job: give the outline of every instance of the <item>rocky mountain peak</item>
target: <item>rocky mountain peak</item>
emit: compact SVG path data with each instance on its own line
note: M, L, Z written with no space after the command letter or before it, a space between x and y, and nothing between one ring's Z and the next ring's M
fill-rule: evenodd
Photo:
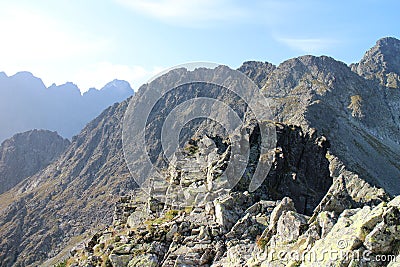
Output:
M9 76L9 80L15 84L20 87L28 87L26 86L33 87L45 87L45 86L42 80L39 78L35 76L30 72L26 71L20 71L22 72L17 72L17 73L11 76Z
M21 71L19 72L18 72L11 77L18 78L25 78L29 79L34 78L38 78L34 76L31 72L25 71Z
M91 88L86 92L83 94L84 96L93 95L98 95L101 90L101 93L114 94L116 94L133 95L133 90L131 87L129 82L122 80L114 79L114 80L108 83L100 89L92 88Z
M0 79L3 79L8 77L5 72L0 72Z
M122 80L114 79L114 80L106 84L101 90L112 88L115 89L119 89L132 90L130 86L129 82Z
M69 146L70 142L60 136L55 132L44 130L34 130L17 134L3 142L0 147L0 193L2 193L14 186L24 179L34 174L48 165L56 159Z
M400 88L400 40L392 37L384 37L386 38L379 39L376 43L371 49L366 52L362 60L358 63L351 66L353 71L366 78L372 80L378 81L381 85L392 88Z
M78 89L77 85L71 82L67 82L59 86L58 84L58 86L54 84L47 88L49 91L60 95L62 97L68 97L71 95L80 96L81 93L79 87Z
M341 77L346 78L350 72L348 68L345 64L330 57L324 56L317 57L315 56L307 55L287 60L282 63L270 74L269 78L264 87L263 90L267 96L276 97L283 96L294 93L297 94L309 94L312 90L320 94L326 91L336 81L336 77Z
M267 81L270 74L275 68L276 70L276 66L268 62L252 61L246 61L240 66L238 70L245 74L251 79L261 88L265 83Z
M292 59L282 63L279 68L282 72L287 73L288 77L294 79L298 84L304 84L311 91L320 96L324 96L329 92L333 90L341 90L337 93L345 93L344 86L351 80L359 79L346 64L331 57L325 56L311 56L307 55ZM300 91L296 92L299 94L305 93Z
M380 39L376 42L376 46L383 48L387 48L392 49L392 48L397 46L397 50L398 48L399 50L400 40L397 39L393 37L385 37Z

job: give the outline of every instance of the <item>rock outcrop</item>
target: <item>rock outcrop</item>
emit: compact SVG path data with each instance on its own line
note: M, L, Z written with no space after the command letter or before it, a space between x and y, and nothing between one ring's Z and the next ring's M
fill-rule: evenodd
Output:
M398 228L400 224L398 216L400 209L398 197L389 202L382 202L376 206L365 206L361 208L345 210L339 214L325 211L310 219L292 211L284 211L275 225L278 230L270 239L263 239L263 246L257 248L251 259L247 262L247 266L341 266L396 266L396 257L399 253L398 246L400 239Z
M117 205L113 225L98 233L87 243L80 244L81 249L73 249L69 258L64 261L67 266L165 266L261 266L288 266L303 263L296 258L292 263L290 258L275 258L267 255L271 250L278 252L285 251L289 253L316 254L312 249L318 250L318 242L331 241L329 236L343 226L339 217L360 207L373 209L365 204L384 206L389 197L383 191L373 187L366 183L360 189L366 194L355 194L353 186L358 177L347 178L354 183L347 185L343 175L332 184L327 156L328 142L324 137L316 134L304 135L299 127L277 124L278 132L278 140L272 169L260 189L252 193L246 191L246 181L239 182L239 186L225 196L218 197L214 202L198 203L191 207L174 207L173 203L163 204L137 190L127 197L121 198ZM197 136L195 141L190 141L180 153L180 157L166 171L166 179L192 189L210 181L207 176L223 172L225 165L220 165L230 148L230 144L222 138L206 136ZM399 239L389 234L389 244L396 243ZM250 135L255 137L255 128L249 128ZM190 171L195 165L196 173ZM258 143L257 138L253 138L254 144ZM399 201L394 199L389 206ZM284 195L293 196L294 200L290 198ZM356 253L352 247L349 251ZM386 252L395 253L391 250Z

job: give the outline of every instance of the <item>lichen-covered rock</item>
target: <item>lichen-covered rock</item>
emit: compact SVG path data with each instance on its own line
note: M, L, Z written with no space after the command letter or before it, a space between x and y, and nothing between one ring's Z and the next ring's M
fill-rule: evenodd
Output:
M325 257L321 263L325 266L381 266L382 262L375 262L378 260L368 260L365 255L368 255L370 259L380 259L375 257L381 255L395 255L395 244L400 241L399 228L400 230L399 209L392 206L388 207L385 202L373 208L365 206L361 209L345 210L340 216L337 222L332 228L326 236L317 241L310 251L308 255L323 255L323 253L340 253L348 255L356 255L357 253L365 256L361 261L357 261L351 258L342 257ZM313 266L311 261L303 262L302 266ZM397 202L396 198L391 205ZM357 265L346 265L351 263ZM365 265L361 265L363 261Z
M266 230L269 235L262 234L269 239L259 239L258 243L259 247L247 262L249 266L336 266L344 267L353 266L364 266L373 267L384 266L394 259L399 252L398 247L400 243L400 231L399 196L388 203L382 202L376 206L366 206L355 209L346 209L339 214L333 211L325 211L317 212L315 216L310 219L293 211L283 211L279 217L275 232Z
M139 255L130 261L129 262L127 266L130 267L155 267L159 266L159 261L156 255L152 254L145 254L143 255Z
M268 227L268 229L264 230L264 231L260 237L268 242L271 238L272 236L276 234L277 229L277 225L280 217L284 212L291 211L296 211L293 201L290 198L286 197L284 197L273 210L270 216Z
M375 226L371 232L366 236L364 244L367 249L374 253L388 254L389 252L393 250L394 242L400 239L400 212L398 208L391 206L386 209L381 216L381 222Z
M396 197L387 204L388 207L397 207L395 208L400 209L400 196L398 196Z
M240 241L228 242L227 247L228 245L227 250L222 260L215 262L210 266L215 267L223 267L246 266L246 262L248 261L251 256L251 254L254 250L255 244L251 241L245 239Z
M347 210L342 213L337 222L325 238L318 240L308 253L309 255L313 256L315 255L320 256L332 251L338 253L342 251L352 251L360 247L365 237L362 220L372 211L369 207L364 207L363 209L351 210ZM326 257L321 260L320 264L323 266L334 266L338 260L340 262L344 259L337 259ZM303 262L303 266L314 266L316 260Z
M233 211L238 220L229 226L217 223L217 217L204 207L198 207L189 212L182 212L170 210L145 222L143 226L138 225L128 231L127 235L117 234L118 241L113 237L104 238L105 235L96 235L96 246L92 249L76 250L72 258L77 260L79 266L86 266L88 260L79 260L83 252L91 261L94 266L101 261L101 255L107 255L111 266L211 266L215 267L232 266L263 266L267 267L328 266L336 267L361 266L373 267L386 266L391 261L390 266L394 266L394 258L398 253L398 244L400 244L400 225L399 196L388 203L382 202L376 206L366 205L362 208L344 210L339 215L333 211L320 211L312 220L307 216L296 212L292 201L289 197L277 202L262 200L246 207L246 200L252 195L234 192L226 198L220 199L216 206L221 204L226 210ZM236 209L232 199L237 199L244 207ZM262 216L269 218L269 222L265 224L260 223ZM380 255L386 255L386 261L378 261ZM136 210L147 204L140 201ZM231 213L221 213L231 219ZM120 233L127 231L119 225ZM354 258L358 254L362 258ZM131 206L135 206L132 201Z
M308 218L293 211L284 211L279 218L277 225L276 234L276 238L273 242L290 243L297 240L301 234L303 234L308 227L307 220Z
M337 220L336 215L332 212L322 211L324 212L319 213L317 217L317 223L320 229L321 233L321 238L324 238L330 231L336 222Z
M130 261L133 257L133 255L126 255L110 254L109 257L110 262L113 267L126 267Z
M221 225L224 230L227 231L237 222L241 215L248 206L252 204L251 199L248 195L238 192L233 195L229 195L222 199L217 199L214 201L216 222Z
M394 257L393 258L389 263L387 266L388 267L397 267L400 261L400 254L399 254Z

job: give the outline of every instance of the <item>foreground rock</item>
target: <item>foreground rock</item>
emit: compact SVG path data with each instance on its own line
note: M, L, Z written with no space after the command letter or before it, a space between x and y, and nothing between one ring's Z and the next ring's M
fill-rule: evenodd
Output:
M328 211L321 211L311 218L296 211L292 200L288 198L278 201L255 201L252 194L245 192L232 192L225 198L218 200L206 207L199 207L176 210L167 209L157 214L149 213L146 203L139 200L147 197L137 190L132 196L121 199L119 206L134 210L128 218L116 216L113 225L96 235L88 242L81 245L85 248L71 251L71 256L64 262L69 266L111 266L116 267L139 266L283 266L386 266L395 259L400 241L399 228L400 196L388 202L382 202L376 206L364 206L363 208L347 209L339 213ZM224 213L217 212L219 203L224 203ZM239 212L236 204L240 202L243 209ZM233 198L239 202L228 201ZM355 257L361 255L360 259Z
M348 251L353 252L360 248L359 239L368 248L374 249L374 253L394 253L389 247L399 240L395 231L399 225L397 220L393 219L398 211L399 198L385 204L388 197L384 192L365 183L363 188L364 192L354 196L350 188L344 184L344 173L325 192L319 191L321 181L314 180L315 176L303 176L296 187L302 189L303 184L309 184L309 191L317 191L326 196L313 206L309 199L306 205L288 181L292 181L293 173L301 173L302 164L290 168L289 175L282 170L282 166L291 166L292 159L296 160L297 137L285 138L288 131L295 136L299 135L295 128L281 125L278 137L278 146L282 146L282 150L275 151L273 168L262 186L262 190L251 193L245 191L246 180L239 182L240 186L213 201L188 207L174 207L174 203L163 204L137 190L129 196L120 199L117 204L113 225L95 235L90 241L82 244L83 249L74 249L72 255L64 262L69 266L111 266L115 267L136 266L295 266L308 263L300 259L280 258L281 252L299 255L324 254L319 250L332 244L337 244L340 237L349 245ZM185 183L190 187L193 183L200 184L210 182L206 162L211 166L220 166L212 170L218 173L225 167L217 164L229 149L229 142L226 148L213 156L211 162L203 160L205 146L200 145L211 141L209 137L200 138L181 154L180 164L171 165L166 173L175 179L166 178L174 183ZM325 159L327 163L316 165L322 166L328 174L326 184L331 178L329 174L329 164L325 156L327 151L323 149L321 137L314 139L307 137L300 161L307 167L307 151L313 151L313 162L317 163ZM192 173L183 172L196 161L198 170L205 170ZM283 188L296 199L281 195L282 199L275 198ZM382 239L381 245L373 245L369 240L375 237ZM281 175L280 184L273 183L275 175ZM352 226L345 220L349 219L360 223ZM223 143L215 141L215 151ZM351 181L355 181L356 177L346 177ZM390 227L392 232L385 232L386 227ZM290 146L291 152L285 152ZM320 148L323 153L316 153ZM313 209L310 213L306 207ZM292 178L286 180L286 175ZM357 207L364 205L362 209Z

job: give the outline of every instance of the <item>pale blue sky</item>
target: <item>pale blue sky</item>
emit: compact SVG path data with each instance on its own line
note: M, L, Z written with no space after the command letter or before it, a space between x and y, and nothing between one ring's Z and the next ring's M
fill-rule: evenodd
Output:
M9 76L21 70L29 71L43 79L46 85L60 84L71 81L77 84L81 89L86 90L90 87L100 88L114 78L128 80L135 89L153 75L164 68L192 61L208 61L221 63L237 69L243 61L252 60L267 61L277 64L287 59L305 54L328 55L347 63L358 61L367 49L374 45L377 39L387 36L400 37L399 1L395 0L332 1L258 0L239 1L234 0L120 0L0 0L0 71L5 71Z

